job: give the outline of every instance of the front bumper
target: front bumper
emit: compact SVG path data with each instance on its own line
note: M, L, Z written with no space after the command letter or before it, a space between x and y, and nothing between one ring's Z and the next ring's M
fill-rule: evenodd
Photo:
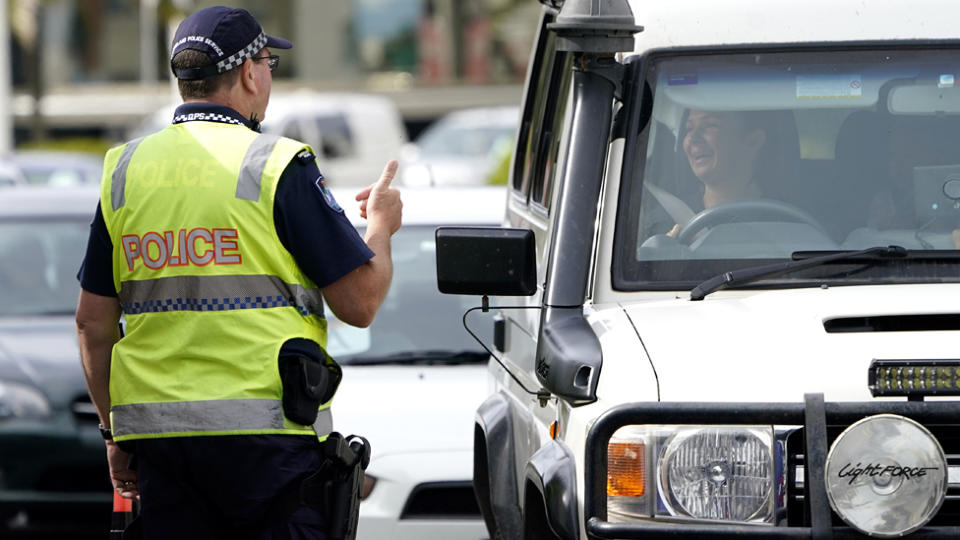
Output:
M487 533L476 503L471 481L472 450L448 450L444 451L413 451L374 456L366 473L377 479L369 497L361 502L356 540L442 538L446 540L474 540L487 537Z
M10 420L0 424L0 538L27 533L53 535L62 538L84 538L97 534L102 537L110 525L112 492L103 441L94 423L77 421L62 415L46 421Z
M810 394L804 403L646 403L621 405L604 413L590 429L585 450L589 460L585 472L586 493L584 503L585 527L589 537L601 539L700 538L750 537L765 538L865 538L863 534L844 524L830 507L824 483L825 462L830 444L840 430L865 417L885 413L905 416L934 429L952 466L960 460L960 402L927 402L881 401L857 403L824 403L822 395ZM678 523L649 520L625 523L608 521L606 512L607 442L620 427L632 424L675 424L679 425L754 424L782 426L802 426L801 448L788 448L793 464L802 459L804 474L802 492L789 498L792 514L797 517L780 526L690 523ZM919 538L960 538L960 497L948 491L947 500L931 523L908 536Z

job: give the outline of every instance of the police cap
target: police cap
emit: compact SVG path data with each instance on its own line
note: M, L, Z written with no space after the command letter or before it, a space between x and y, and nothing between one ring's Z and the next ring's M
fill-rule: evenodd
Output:
M215 6L202 9L187 17L179 26L173 40L171 59L184 49L192 49L206 53L214 63L199 68L179 69L172 68L176 78L184 80L194 80L228 71L243 64L243 62L265 47L289 49L293 46L290 41L265 34L260 25L252 15L244 9L221 6Z

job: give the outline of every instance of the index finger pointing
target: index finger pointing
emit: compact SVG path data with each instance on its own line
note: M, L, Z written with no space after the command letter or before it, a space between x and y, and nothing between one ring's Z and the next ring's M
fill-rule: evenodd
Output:
M398 163L395 159L389 161L384 168L380 178L374 187L374 189L381 190L385 190L389 188L398 168Z

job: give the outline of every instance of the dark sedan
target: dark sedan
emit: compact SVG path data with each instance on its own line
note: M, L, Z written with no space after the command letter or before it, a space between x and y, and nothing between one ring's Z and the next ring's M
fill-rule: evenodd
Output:
M67 538L104 537L110 523L112 491L108 478L103 442L97 429L97 418L86 391L74 330L74 312L79 290L76 274L84 253L89 227L97 199L96 186L69 188L11 188L0 191L0 538L48 537Z

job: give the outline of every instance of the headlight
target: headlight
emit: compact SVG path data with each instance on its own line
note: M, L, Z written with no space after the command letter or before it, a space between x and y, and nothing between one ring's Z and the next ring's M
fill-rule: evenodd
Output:
M0 380L0 420L14 418L40 418L49 416L51 412L50 404L44 395L36 388L15 382Z
M617 431L608 443L607 507L610 520L653 518L714 520L742 523L772 523L775 513L775 489L781 469L775 465L773 428L768 426L627 426Z
M666 508L673 515L705 519L741 522L766 521L773 511L773 468L771 431L726 427L686 430L676 435L667 445L661 460L659 481Z
M360 500L365 500L369 497L375 486L377 481L375 477L368 474L364 474L363 484L360 495Z

